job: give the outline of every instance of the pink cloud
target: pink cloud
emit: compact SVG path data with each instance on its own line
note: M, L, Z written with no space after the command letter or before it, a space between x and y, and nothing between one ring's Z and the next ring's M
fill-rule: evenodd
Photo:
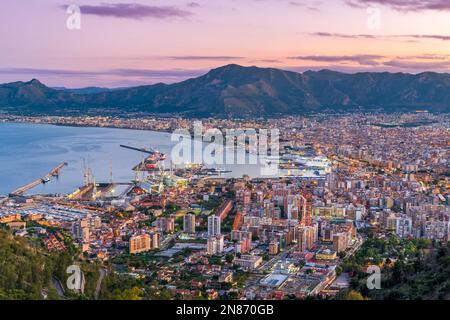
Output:
M104 17L126 18L131 19L136 19L138 20L146 18L157 18L159 19L175 17L183 17L191 15L193 13L173 6L153 6L131 3L119 3L111 4L103 3L99 5L81 5L80 7L82 14L94 15Z
M388 6L396 10L401 11L411 11L434 10L450 10L450 1L446 0L347 0L348 4L355 7L366 7L370 5L381 5Z

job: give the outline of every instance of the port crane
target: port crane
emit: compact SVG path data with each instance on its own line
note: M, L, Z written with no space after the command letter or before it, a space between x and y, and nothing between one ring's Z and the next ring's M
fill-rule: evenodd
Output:
M143 162L140 167L137 171L147 171L158 170L158 164L159 162L163 162L166 158L165 154L162 153L152 148L148 149L142 148L138 148L125 145L120 145L120 147L131 150L136 151L143 153L149 154L149 155Z
M151 172L152 174L141 180L151 183L152 185L150 192L156 191L159 195L164 189L165 170L163 165L166 158L165 154L162 153L152 148L147 149L143 148L139 148L126 145L120 145L120 147L131 150L143 153L149 154L148 158L143 158L140 165L139 165L134 169L136 172L136 177L135 181L138 182L139 180L137 176L139 171L144 172Z
M120 147L131 150L149 154L158 158L154 160L161 161L165 160L165 154L162 153L152 148L147 149L143 148L138 148L130 146L124 145L120 145Z

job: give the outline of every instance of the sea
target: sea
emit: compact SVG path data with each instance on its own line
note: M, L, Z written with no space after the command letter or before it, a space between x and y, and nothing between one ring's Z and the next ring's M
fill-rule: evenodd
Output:
M0 123L0 195L6 195L18 188L43 177L53 168L64 162L69 164L62 169L59 177L28 191L26 194L69 194L84 184L84 168L89 167L97 183L108 182L112 179L116 182L129 182L135 178L135 174L132 168L141 162L145 154L122 148L119 145L128 145L140 148L154 148L167 155L167 159L164 164L166 168L170 168L170 155L173 147L177 142L171 141L171 134L164 132L108 128L59 126L44 124L18 123ZM252 177L258 177L261 167L253 165L224 165L219 168L232 171L222 176L227 177L241 177L246 174Z

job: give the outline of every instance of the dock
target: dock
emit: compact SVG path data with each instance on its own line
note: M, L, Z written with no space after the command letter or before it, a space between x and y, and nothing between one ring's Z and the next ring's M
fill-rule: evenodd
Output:
M114 183L90 183L86 185L81 187L74 192L72 194L68 195L68 199L72 200L89 201L95 200L111 193L117 185L122 185L119 183Z
M26 192L40 185L49 181L54 177L58 176L63 168L68 165L67 162L64 162L59 165L51 170L47 175L28 184L17 189L10 193L10 196L20 196L24 194Z

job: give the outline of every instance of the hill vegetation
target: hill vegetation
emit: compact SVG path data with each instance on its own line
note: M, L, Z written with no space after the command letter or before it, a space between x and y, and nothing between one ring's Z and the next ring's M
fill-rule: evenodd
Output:
M365 298L377 300L423 300L450 299L450 245L424 240L401 240L393 236L388 239L369 238L355 255L341 266L343 272L348 272L352 275L351 288L340 293L339 299L350 299ZM381 267L381 290L368 290L367 283L368 274L364 270L370 265L377 265Z

